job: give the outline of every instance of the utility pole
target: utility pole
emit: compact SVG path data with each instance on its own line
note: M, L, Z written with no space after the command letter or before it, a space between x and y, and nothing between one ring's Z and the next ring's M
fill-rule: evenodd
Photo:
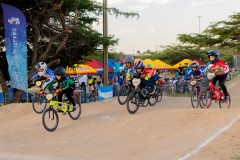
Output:
M201 33L201 17L204 17L201 15L196 16L198 17L199 21L199 33Z
M105 43L103 46L103 51L104 65L104 69L103 74L104 74L103 76L104 80L103 84L104 82L104 86L108 86L108 47ZM107 0L103 0L103 36L106 37L108 36L108 23L107 19L108 21L107 16Z

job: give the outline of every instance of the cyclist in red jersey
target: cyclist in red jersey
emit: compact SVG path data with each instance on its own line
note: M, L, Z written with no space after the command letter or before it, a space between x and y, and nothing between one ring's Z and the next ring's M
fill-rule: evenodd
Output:
M139 76L142 80L140 85L143 86L147 86L151 87L152 91L151 90L151 94L155 92L156 87L155 84L156 84L155 81L152 81L152 78L155 74L154 70L153 70L150 68L145 67L145 66L142 60L138 60L140 61L135 62L134 67L136 70L136 74L137 72L138 78Z
M209 62L207 64L206 69L211 71L212 72L218 74L212 79L212 83L215 85L218 80L219 84L219 85L223 91L225 95L225 100L229 99L228 92L226 87L224 83L225 83L227 76L228 76L229 68L225 63L225 62L219 59L219 52L216 50L212 50L208 52L207 53L207 54L209 58Z

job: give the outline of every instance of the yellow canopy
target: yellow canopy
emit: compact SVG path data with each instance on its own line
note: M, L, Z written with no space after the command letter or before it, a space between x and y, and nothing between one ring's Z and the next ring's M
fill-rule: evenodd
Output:
M161 69L171 69L172 67L172 66L158 59L154 60L155 65L156 63L156 68Z
M140 61L138 60L142 60L139 58L135 58L134 61L135 62Z
M182 65L183 67L184 63L188 63L188 65L192 63L192 60L188 59L185 59L181 61L174 65L173 68L175 68L175 69L179 67L181 63L181 67Z
M145 66L147 66L149 63L151 65L153 69L155 69L157 65L155 64L153 60L149 59L144 59L146 60L143 60Z
M84 74L97 74L97 70L93 68L88 65L84 64L74 64L74 66L72 67L68 67L67 65L66 70L66 74L69 75Z

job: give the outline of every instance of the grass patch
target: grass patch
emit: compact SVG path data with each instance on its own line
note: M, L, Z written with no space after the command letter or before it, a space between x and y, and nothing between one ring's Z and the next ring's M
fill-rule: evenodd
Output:
M231 157L231 160L240 160L240 156L233 156L235 157Z

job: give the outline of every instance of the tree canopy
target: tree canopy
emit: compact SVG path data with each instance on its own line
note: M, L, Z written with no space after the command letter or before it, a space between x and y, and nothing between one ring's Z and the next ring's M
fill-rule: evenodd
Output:
M64 67L68 65L76 63L84 57L99 49L103 44L109 46L116 44L119 40L112 35L105 37L101 33L94 29L93 24L98 23L103 10L103 4L90 0L1 0L1 3L12 5L20 9L26 15L27 29L27 36L28 64L29 70L28 78L30 79L33 75L35 66L38 62L43 61L47 62L50 66L57 62ZM132 13L122 12L115 8L108 8L109 13L117 16L122 15L129 17L140 16L136 13ZM1 17L0 26L0 48L3 48L4 44L4 37L3 22ZM6 61L5 57L0 55L0 61ZM3 70L4 77L7 77L8 72ZM0 6L0 16L3 17L2 13L2 9ZM1 82L2 85L5 85L5 82Z
M240 13L236 13L232 15L231 15L225 20L215 22L208 26L202 33L188 34L179 34L177 38L181 43L191 45L197 46L202 48L203 47L213 47L218 48L223 50L221 51L227 50L231 50L232 54L234 52L240 51Z
M70 60L72 64L76 63L83 58L99 48L104 44L110 46L118 43L118 39L111 35L107 37L103 37L102 33L96 31L93 27L93 23L99 23L99 19L102 14L103 7L101 3L98 3L91 0L16 0L2 0L2 3L10 4L22 10L25 15L27 20L28 54L29 76L30 78L34 72L34 66L40 61L44 61L53 63L57 60L61 60L61 65L64 66L69 65ZM136 13L130 13L122 12L115 8L109 8L108 12L116 16L123 15L127 17L134 16L140 16ZM4 35L3 30L3 22L1 22L1 30L0 28L1 35ZM4 38L0 45L4 46Z

